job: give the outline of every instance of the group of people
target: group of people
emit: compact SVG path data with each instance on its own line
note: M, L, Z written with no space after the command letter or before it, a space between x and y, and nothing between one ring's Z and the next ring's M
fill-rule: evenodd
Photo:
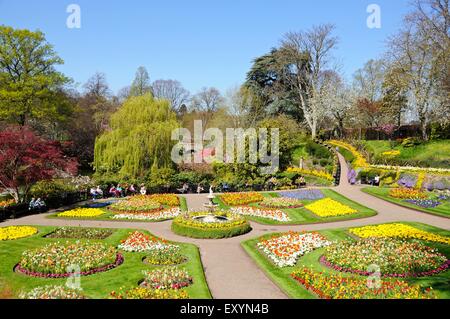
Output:
M35 211L42 212L46 210L46 203L40 198L35 199L33 197L29 204L29 208L28 206L29 211Z
M118 186L112 185L108 189L108 195L112 197L122 197L130 195L134 195L138 194L138 190L136 188L134 184L129 185L131 186L125 187L120 184L116 184ZM92 187L90 190L90 194L94 200L105 197L104 196L104 192L99 185L96 187ZM146 195L147 194L147 190L144 184L141 184L139 189L139 193L142 195Z

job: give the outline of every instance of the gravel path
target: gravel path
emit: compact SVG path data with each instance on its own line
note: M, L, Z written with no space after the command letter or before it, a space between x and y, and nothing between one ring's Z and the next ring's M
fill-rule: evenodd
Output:
M219 299L283 299L287 297L264 273L245 252L240 243L248 239L258 237L266 233L291 231L310 231L334 228L354 227L379 223L402 221L409 221L420 222L448 230L450 230L450 219L431 215L399 206L382 200L362 192L359 186L350 186L346 178L348 169L343 157L339 155L342 168L341 183L334 190L347 197L377 211L378 215L364 219L308 225L289 226L285 225L269 226L252 222L252 231L245 235L229 239L215 240L201 240L186 238L177 235L170 231L171 222L150 223L114 221L82 221L45 218L50 214L33 215L0 223L0 226L17 225L72 226L118 228L145 229L158 236L174 241L192 243L199 247L207 281L213 297ZM204 210L203 204L208 201L206 194L190 194L185 196L190 210Z

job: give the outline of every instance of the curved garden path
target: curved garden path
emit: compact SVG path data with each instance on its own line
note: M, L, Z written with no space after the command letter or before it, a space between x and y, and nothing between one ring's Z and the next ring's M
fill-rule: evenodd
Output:
M0 226L19 225L68 226L144 229L169 240L192 243L199 247L207 281L213 297L221 299L274 299L287 297L264 273L245 252L240 243L248 239L258 237L267 233L293 231L308 231L359 226L381 223L400 221L409 221L420 222L448 230L450 230L450 219L431 215L396 205L361 192L361 186L350 186L346 178L348 169L343 157L339 153L339 159L342 167L341 182L334 190L347 197L377 211L378 215L372 217L356 220L305 225L264 225L252 222L252 231L245 235L229 239L215 240L204 240L185 238L172 233L170 229L171 221L156 223L109 221L86 221L55 219L46 218L50 213L25 217L0 223ZM194 210L203 209L203 203L207 202L206 194L190 195L185 195L189 209Z

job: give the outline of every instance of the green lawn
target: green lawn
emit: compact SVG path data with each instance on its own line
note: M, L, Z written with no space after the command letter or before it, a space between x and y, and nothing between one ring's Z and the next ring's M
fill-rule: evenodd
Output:
M383 152L388 151L393 149L402 152L395 159L391 159L388 164L399 165L407 165L423 167L427 167L448 168L450 165L450 140L440 140L436 141L432 141L418 145L413 147L405 148L401 145L391 148L391 143L388 141L362 141L367 151L372 154L374 160L375 159L379 158ZM384 164L381 161L380 164Z
M264 236L246 241L241 244L246 251L273 282L277 284L289 297L297 299L314 299L318 298L314 294L307 290L290 276L293 271L299 267L308 267L320 272L329 273L337 273L337 272L320 264L319 259L325 248L318 249L299 258L296 266L292 267L278 268L255 246L261 238L269 238L277 234L269 234ZM450 299L450 270L431 277L411 278L407 279L408 282L420 285L426 288L432 286L439 298ZM355 240L347 231L347 229L335 229L331 230L319 231L331 241L350 240ZM404 222L407 224L423 230L433 232L445 236L450 236L450 232L430 226L418 223L410 223ZM422 242L430 246L436 248L450 259L450 245ZM348 278L353 275L347 274L342 274Z
M244 216L248 219L262 224L277 225L297 225L319 223L323 223L364 218L376 215L375 211L364 206L345 197L330 189L323 189L322 191L325 196L330 198L355 209L359 212L357 213L345 216L339 216L323 218L316 215L305 208L287 209L282 210L289 215L291 221L287 222L280 222L269 219L249 216ZM215 201L221 209L230 209L217 197ZM279 193L262 193L266 197L279 197ZM305 205L306 205L315 201L307 200L300 201ZM250 206L258 207L258 204L251 204Z
M39 229L39 233L33 236L26 238L0 242L0 260L2 261L0 265L0 285L5 289L12 290L14 298L23 290L28 291L36 287L52 284L61 285L65 285L66 279L54 279L36 278L20 274L13 272L13 268L18 262L23 251L44 246L49 243L57 241L64 242L73 242L77 240L73 239L55 239L45 238L43 237L53 231L56 227L48 227L34 226ZM145 253L127 252L122 252L124 257L124 263L116 268L108 271L89 276L81 277L81 286L85 294L91 298L108 298L111 291L117 291L122 287L126 289L137 287L139 281L143 279L142 271L160 267L142 263L142 259L145 257ZM191 244L176 243L182 247L182 254L188 257L188 262L179 267L186 268L194 280L194 284L187 288L190 298L209 299L211 295L205 279L203 268L200 258L199 252L197 247ZM136 230L122 229L118 229L108 238L100 241L116 247L123 239L127 238L128 234Z
M390 202L409 208L427 213L444 217L450 218L450 201L442 201L441 200L442 204L434 208L423 208L419 206L406 202L400 199L394 198L389 196L389 188L377 187L369 187L361 189L362 191L369 194Z
M51 218L73 220L92 220L111 221L122 222L120 221L135 222L146 222L150 223L166 221L172 219L165 218L157 220L145 220L119 219L115 219L111 218L116 214L109 211L106 206L105 208L99 208L105 212L104 214L96 217L89 218L83 217L84 218L67 217L63 217L57 216L58 214L62 212L63 211L59 211L55 213L48 216L47 217L47 218ZM187 205L186 198L179 196L180 202L180 207L181 211L187 211L188 209ZM171 208L168 206L164 206L164 210L165 209Z

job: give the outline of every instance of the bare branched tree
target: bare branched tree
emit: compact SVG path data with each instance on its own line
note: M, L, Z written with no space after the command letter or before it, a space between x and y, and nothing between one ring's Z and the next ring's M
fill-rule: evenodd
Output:
M190 95L189 91L186 90L179 81L173 80L161 80L163 79L154 81L152 85L152 90L155 98L166 99L171 103L172 110L179 112L181 106L186 103L189 99Z

